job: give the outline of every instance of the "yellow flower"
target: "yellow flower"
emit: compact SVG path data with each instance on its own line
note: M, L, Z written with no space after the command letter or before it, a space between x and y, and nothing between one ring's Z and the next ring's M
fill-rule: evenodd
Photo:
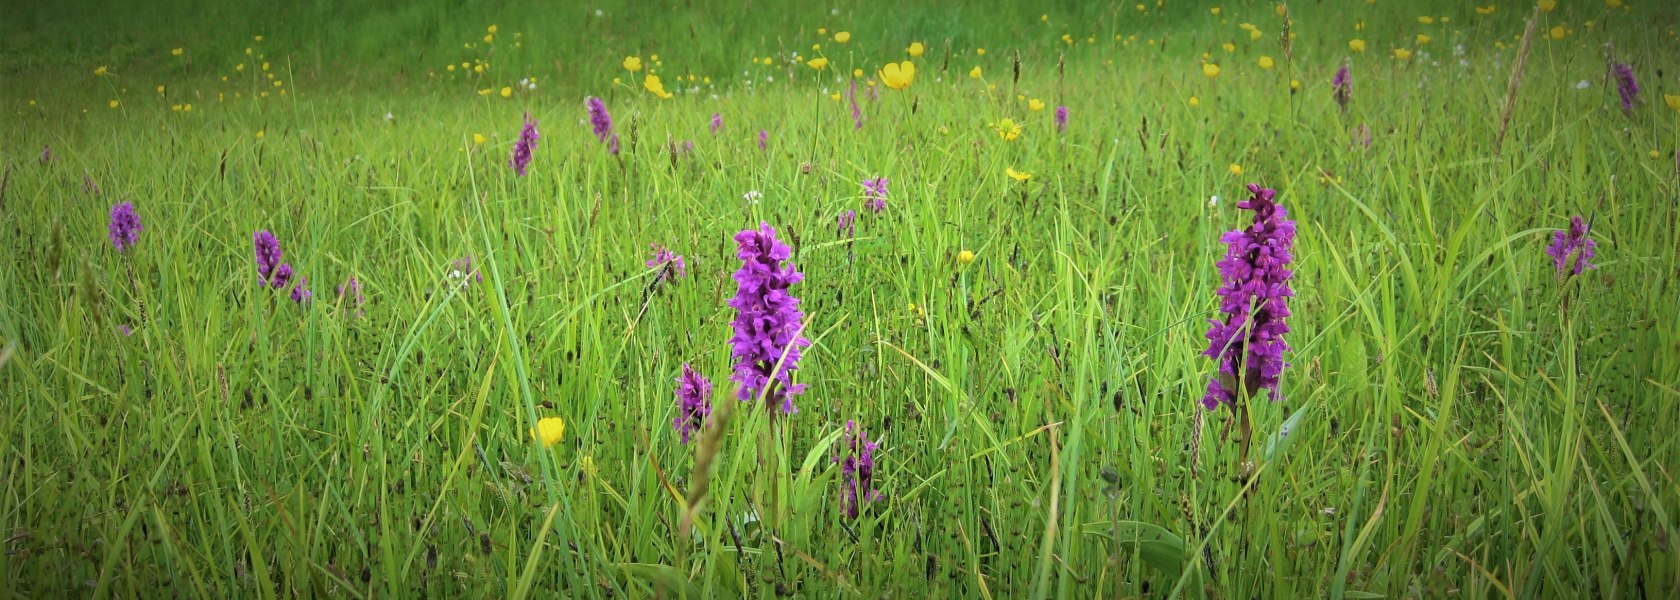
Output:
M1497 9L1497 5L1490 5L1486 7L1476 7L1477 14L1482 15L1489 15L1494 13Z
M636 56L628 56L623 60L622 65L625 69L632 72L636 72L642 70L642 61L640 57Z
M843 44L849 42L851 38L851 35L849 31L842 31L835 34L833 38L835 42Z
M1539 0L1538 6L1542 12L1551 12L1556 6L1556 0Z
M1223 50L1228 53L1231 53L1235 51L1236 47L1232 42L1226 42L1222 44Z
M972 251L964 249L959 252L957 256L958 263L964 265L971 264L975 259L975 253Z
M268 71L270 68L270 63L266 61L261 64L261 70L264 71Z
M861 68L855 68L852 75L856 78L864 78L864 73Z
M113 99L108 102L109 108L114 109L119 108L120 104L119 100Z
M986 53L986 49L984 48L977 48L975 53L979 56L984 56Z
M821 50L821 44L813 44L811 48L813 52L816 52Z
M457 68L455 64L450 64L446 66L446 70L450 72L454 72Z
M1011 166L1006 168L1006 174L1011 178L1017 181L1025 182L1031 179L1032 175L1030 172L1018 171Z
M1189 106L1194 107L1200 107L1200 102L1198 96L1191 96L1188 102Z
M166 89L165 85L161 84L157 86L156 90L158 94L166 94Z
M921 57L925 51L924 45L920 42L913 42L907 49L907 53L912 57Z
M509 98L513 95L513 91L511 87L505 86L500 90L500 95L504 98Z
M171 110L175 112L182 112L182 104L177 104L171 105Z
M1045 107L1045 103L1041 100L1036 98L1034 98L1029 101L1028 105L1030 110L1035 111L1041 111Z
M1048 14L1041 14L1041 22L1048 22L1049 18Z
M1287 7L1285 3L1280 3L1274 6L1275 13L1279 16L1286 16L1287 12Z
M1423 34L1418 34L1416 37L1416 43L1419 45L1425 45L1430 44L1431 40L1430 36Z
M820 71L827 67L830 61L825 57L820 57L818 58L812 59L807 62L807 66Z
M577 466L579 473L581 473L585 479L593 480L599 476L599 469L595 462L591 456L586 455L580 458Z
M1214 63L1204 63L1202 66L1202 71L1206 77L1211 78L1217 77L1220 72L1220 67Z
M1653 159L1657 159L1661 156L1659 151L1655 150L1651 150L1648 154L1649 158Z
M1243 168L1238 164L1232 163L1234 164L1229 165L1228 170L1232 176L1241 176L1243 173Z
M1567 35L1567 31L1561 24L1550 29L1549 33L1549 37L1554 40L1563 40Z
M992 128L997 132L1004 141L1013 141L1020 137L1022 133L1022 126L1018 123L1014 122L1012 118L1004 118L992 124Z
M1258 61L1259 66L1263 69L1268 70L1272 69L1275 64L1274 60L1269 56L1261 56Z
M835 93L831 93L829 96L833 101L838 102L842 99L842 94L837 92Z
M1435 20L1432 16L1425 15L1417 17L1418 23L1425 25L1430 25L1434 24Z
M1665 103L1672 109L1680 112L1680 95L1676 95L1664 94Z
M259 42L265 41L264 40L264 36L260 35L255 35L254 37L254 41Z
M826 27L825 27L817 29L817 33L819 36L826 35L827 35L828 31Z
M1301 86L1300 80L1296 79L1291 79L1290 86L1291 90L1299 90Z
M1215 16L1219 16L1222 12L1222 8L1217 6L1210 9L1210 13Z
M172 56L178 57L182 56L184 52L184 48L177 47L172 49L171 52Z
M982 70L980 66L974 66L969 73L969 77L978 79L982 77Z
M485 144L487 141L487 137L480 133L475 132L472 136L472 140L474 145L476 146Z
M1622 0L1606 0L1606 4L1608 8L1620 8L1623 4Z
M1366 49L1366 44L1364 40L1356 38L1349 41L1348 44L1350 51L1355 52L1364 52Z
M659 76L650 73L645 78L643 84L646 90L663 99L671 98L674 95L666 91Z
M1413 54L1409 49L1400 48L1393 51L1394 58L1398 60L1409 60Z
M1263 34L1260 30L1256 28L1257 29L1249 29L1251 41L1256 41L1260 40Z
M530 431L532 439L540 441L544 448L551 447L562 440L565 429L564 421L557 417L547 417L539 420L535 428Z
M498 29L497 25L493 24L487 27L487 33L494 34L498 33Z
M487 97L493 93L493 90L489 88L485 88L478 91L479 95Z
M263 139L265 136L265 131L263 130L259 130L255 133L255 137L258 139Z
M108 67L103 65L96 68L93 72L95 76L104 76L108 74Z
M916 70L914 64L908 60L900 63L889 63L882 68L879 74L882 81L887 87L897 90L907 89L913 81Z

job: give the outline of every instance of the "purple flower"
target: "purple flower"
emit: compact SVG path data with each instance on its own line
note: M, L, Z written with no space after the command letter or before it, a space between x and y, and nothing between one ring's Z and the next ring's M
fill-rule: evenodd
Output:
M50 145L43 145L41 153L39 157L39 161L42 165L46 165L52 161L53 156Z
M1348 63L1344 61L1336 73L1332 81L1334 98L1344 112L1351 97L1351 80Z
M874 179L864 179L861 183L864 189L865 197L865 207L876 213L882 212L885 208L889 180L885 177L879 177Z
M453 263L453 270L447 275L451 279L458 280L463 289L468 285L469 281L482 282L482 274L473 266L473 255L465 255L456 259Z
M284 263L279 265L274 271L270 286L276 289L285 289L291 281L294 272L292 266L288 263Z
M1625 63L1613 63L1612 74L1617 84L1617 88L1624 111L1631 112L1634 108L1639 99L1640 89L1631 66Z
M139 233L143 228L140 220L131 202L122 202L111 207L109 215L108 237L118 252L122 252L136 244Z
M1596 241L1587 237L1591 226L1578 215L1572 217L1569 229L1554 232L1552 244L1546 250L1547 255L1553 258L1558 278L1581 274L1584 270L1598 268L1590 262L1595 256ZM1569 260L1573 255L1574 261Z
M846 435L848 442L848 452L844 459L840 460L843 479L841 500L842 508L848 519L855 519L859 516L863 503L879 501L882 496L874 487L873 471L874 467L873 453L879 446L879 442L869 442L864 431L849 420L846 426Z
M308 281L306 277L299 277L296 285L292 290L290 296L291 300L300 305L307 303L312 300L313 294L308 288Z
M850 237L855 235L855 224L857 214L855 210L848 210L839 216L837 222L837 233L845 236Z
M712 385L709 380L695 372L688 363L683 363L681 373L677 379L676 396L678 400L679 412L673 423L673 428L681 437L681 443L685 445L690 441L691 434L700 430L704 425L712 410L710 400Z
M723 127L724 123L720 113L714 113L711 117L709 127L710 133L714 135Z
M1238 208L1255 211L1254 219L1249 228L1229 231L1220 239L1228 248L1225 258L1217 263L1223 282L1218 291L1225 320L1210 319L1211 327L1206 336L1211 345L1203 354L1216 360L1219 372L1209 384L1201 404L1211 411L1223 403L1235 407L1239 384L1251 398L1262 388L1270 390L1270 398L1275 401L1279 396L1278 381L1284 367L1283 354L1289 347L1282 336L1290 330L1284 320L1290 315L1286 299L1294 295L1289 283L1293 274L1289 267L1295 235L1295 222L1287 219L1287 211L1274 201L1275 190L1249 184L1250 198L1239 203Z
M525 176L539 137L535 121L526 113L524 117L524 125L510 158L510 165L519 176Z
M766 150L769 137L767 130L761 130L758 135L758 145L761 150Z
M133 332L132 327L127 324L118 324L118 330L122 335L127 336L131 336Z
M266 230L255 232L254 239L256 261L259 271L260 281L265 285L269 284L280 264L282 253L278 240L272 233Z
M792 383L792 373L797 370L802 347L809 346L811 341L801 336L803 313L799 308L800 300L787 292L788 288L804 279L792 264L783 264L791 257L791 248L777 239L774 230L765 222L759 228L740 231L735 237L742 266L732 277L738 282L738 292L727 304L737 311L733 323L734 333L730 341L735 368L731 380L740 384L738 396L741 401L750 401L760 393L764 394L767 409L780 401L783 414L797 413L792 398L804 390L805 385Z
M586 101L586 107L594 134L603 143L607 142L612 132L613 126L611 118L601 98L591 96Z
M1058 106L1055 113L1055 124L1059 133L1065 133L1068 122L1069 112L1066 106Z
M645 263L648 268L659 268L660 270L655 280L654 285L686 276L686 264L683 257L675 254L668 249L658 244L651 244L654 254L653 258Z
M608 144L609 153L614 156L618 156L620 152L620 148L619 137L617 133L613 133Z
M863 116L856 98L857 80L853 79L846 93L847 99L850 105L855 124L854 130L863 128Z

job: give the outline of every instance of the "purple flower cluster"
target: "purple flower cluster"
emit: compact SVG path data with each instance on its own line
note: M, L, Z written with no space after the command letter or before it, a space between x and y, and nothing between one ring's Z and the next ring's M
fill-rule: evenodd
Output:
M855 236L855 226L857 214L855 210L848 210L837 218L837 233L849 237Z
M1344 112L1351 97L1351 79L1348 63L1344 62L1337 71L1334 76L1332 82L1334 99Z
M1054 119L1056 127L1059 133L1065 133L1068 124L1069 112L1066 106L1058 106L1056 110Z
M469 281L482 282L482 273L475 268L473 264L474 259L472 255L465 255L455 259L452 264L452 270L448 275L450 279L458 280L463 289L467 287Z
M716 135L719 130L723 127L724 123L721 113L714 113L710 119L709 128L711 135Z
M712 410L710 399L712 391L712 383L703 376L696 373L688 363L683 363L680 376L676 379L677 386L675 394L678 400L678 415L673 422L673 428L681 437L681 443L686 445L690 440L691 434L700 430L704 425Z
M884 176L872 179L864 179L861 183L864 189L865 201L865 207L876 213L882 212L886 207L886 198L888 194L889 179Z
M314 297L308 286L307 278L299 277L294 287L293 283L294 269L290 264L281 262L282 252L277 238L270 231L262 230L254 234L255 257L260 279L263 284L276 290L284 290L290 287L290 298L300 305L308 302Z
M649 269L659 268L654 285L682 278L686 275L686 264L683 257L658 244L651 244L654 254L652 258L645 263Z
M793 265L784 263L791 257L791 248L776 238L775 229L762 222L760 228L740 231L735 237L742 266L733 276L738 285L737 293L727 304L736 310L730 343L735 366L731 380L740 384L738 396L741 401L750 401L759 394L764 394L767 409L779 401L784 414L797 413L792 397L803 392L805 385L792 383L792 374L797 370L802 348L810 345L810 341L801 336L803 314L799 307L800 300L789 293L787 288L802 281L803 275Z
M510 157L510 166L520 176L525 176L539 137L537 129L537 122L526 113L524 117L524 125Z
M1597 268L1590 262L1595 256L1596 241L1588 238L1590 224L1577 215L1572 217L1568 229L1554 232L1552 244L1546 249L1547 255L1553 258L1558 278L1581 274L1585 270Z
M1225 258L1217 263L1223 283L1218 291L1225 320L1210 319L1211 327L1206 336L1211 345L1203 354L1217 360L1218 374L1209 384L1201 404L1211 411L1224 404L1235 406L1239 386L1245 387L1248 396L1255 396L1261 388L1269 390L1271 399L1277 400L1279 376L1286 365L1282 354L1290 348L1282 337L1290 330L1284 320L1290 315L1286 299L1294 295L1289 283L1293 273L1288 267L1296 233L1295 222L1287 219L1287 212L1274 200L1275 190L1249 184L1250 198L1239 203L1237 207L1255 212L1249 228L1226 232L1221 239L1228 249Z
M1623 110L1629 112L1633 110L1639 99L1640 88L1636 80L1632 67L1625 63L1614 63L1612 67L1612 75L1616 82Z
M607 143L613 134L613 123L604 103L600 98L591 96L586 99L586 108L594 135L603 143Z
M769 137L767 130L761 130L758 135L758 145L761 151L767 149L767 144Z
M122 202L111 207L109 215L108 236L112 244L118 252L122 252L136 244L140 232L143 228L140 220L131 202Z
M864 431L849 420L846 426L846 435L848 439L848 452L844 459L840 460L843 480L841 500L842 508L848 519L855 519L859 516L863 503L881 500L882 494L874 488L874 468L873 453L879 446L879 442L869 442Z

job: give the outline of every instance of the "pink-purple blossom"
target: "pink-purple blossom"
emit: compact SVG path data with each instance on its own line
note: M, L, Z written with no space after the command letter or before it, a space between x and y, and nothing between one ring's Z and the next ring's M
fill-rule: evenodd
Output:
M792 399L806 388L793 382L793 375L799 367L801 348L811 345L803 335L803 314L799 307L801 301L789 292L789 288L803 280L803 275L790 262L791 248L777 239L775 229L762 222L760 228L740 231L735 237L742 266L733 276L738 285L737 293L727 304L737 312L733 322L734 333L730 341L734 370L731 380L739 384L738 399L748 402L763 394L767 409L780 404L782 414L798 413Z
M1210 319L1209 348L1203 353L1217 361L1217 374L1209 384L1201 404L1210 411L1223 404L1235 407L1240 389L1252 398L1261 389L1269 390L1271 400L1279 399L1279 378L1286 364L1282 355L1290 348L1282 337L1290 330L1285 321L1290 314L1286 300L1294 295L1289 283L1294 273L1289 269L1296 230L1294 221L1288 220L1286 210L1274 201L1276 191L1249 183L1250 198L1239 203L1238 207L1255 213L1248 228L1229 231L1220 238L1227 247L1226 257L1217 264L1222 277L1220 310L1225 319Z

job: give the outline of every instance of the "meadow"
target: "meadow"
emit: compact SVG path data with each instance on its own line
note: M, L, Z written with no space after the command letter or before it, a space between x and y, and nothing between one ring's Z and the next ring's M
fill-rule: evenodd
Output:
M710 0L659 3L266 3L181 1L139 10L116 2L14 6L0 25L0 494L0 586L12 597L877 597L1082 598L1674 597L1680 588L1680 435L1680 227L1680 36L1680 8L1650 0L1136 3L788 5Z

